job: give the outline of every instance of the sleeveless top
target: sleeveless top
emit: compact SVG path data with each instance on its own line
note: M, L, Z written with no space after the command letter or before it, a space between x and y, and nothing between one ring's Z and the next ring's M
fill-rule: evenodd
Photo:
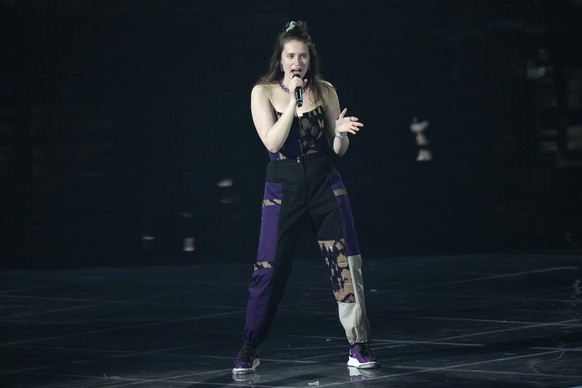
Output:
M320 152L328 152L325 146L327 143L327 138L325 129L326 115L323 106L318 107L295 118L287 138L285 142L279 151L275 153L269 152L270 160L282 160L290 158L296 158L300 156ZM275 111L278 120L283 113Z

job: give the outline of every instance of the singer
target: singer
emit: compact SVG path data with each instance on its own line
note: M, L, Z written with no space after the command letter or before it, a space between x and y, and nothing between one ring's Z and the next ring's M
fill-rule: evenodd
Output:
M319 57L305 22L293 21L286 24L275 45L266 74L260 78L251 93L251 114L257 133L267 150L270 160L267 166L257 258L249 290L243 339L244 344L234 361L233 375L253 373L260 362L257 347L265 340L275 316L291 271L294 250L303 226L309 221L317 239L320 252L329 269L332 290L338 306L339 319L350 345L347 365L356 368L374 368L380 366L370 351L370 327L366 314L361 266L362 262L347 191L333 163L333 155L344 156L349 146L349 135L357 135L363 126L357 117L347 115L347 109L341 110L336 90L330 83L322 79L319 70Z

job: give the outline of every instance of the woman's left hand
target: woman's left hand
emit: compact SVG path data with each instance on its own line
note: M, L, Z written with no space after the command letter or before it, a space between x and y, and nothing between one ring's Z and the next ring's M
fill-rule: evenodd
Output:
M354 135L365 125L359 121L358 117L354 116L346 116L347 108L344 108L335 123L335 130L336 134L341 134L350 133Z

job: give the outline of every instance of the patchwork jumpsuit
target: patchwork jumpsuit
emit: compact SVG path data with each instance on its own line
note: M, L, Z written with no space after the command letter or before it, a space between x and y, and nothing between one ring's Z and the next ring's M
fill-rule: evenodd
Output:
M292 256L303 226L309 220L316 235L321 253L329 269L331 284L338 306L339 318L349 343L370 342L370 329L365 309L364 292L361 268L362 263L348 195L340 175L331 161L325 133L325 113L322 106L297 118L282 149L277 153L270 153L270 161L267 168L263 201L258 253L249 290L243 339L246 344L258 345L265 339L271 326L290 274L292 265Z

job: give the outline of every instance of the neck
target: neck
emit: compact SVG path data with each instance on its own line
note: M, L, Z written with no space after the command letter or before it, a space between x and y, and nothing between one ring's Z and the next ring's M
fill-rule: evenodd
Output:
M285 91L285 92L290 93L290 91L287 85L289 82L289 80L286 80L285 79L278 81L279 86ZM309 85L307 82L302 88L303 93L304 92L308 89Z

